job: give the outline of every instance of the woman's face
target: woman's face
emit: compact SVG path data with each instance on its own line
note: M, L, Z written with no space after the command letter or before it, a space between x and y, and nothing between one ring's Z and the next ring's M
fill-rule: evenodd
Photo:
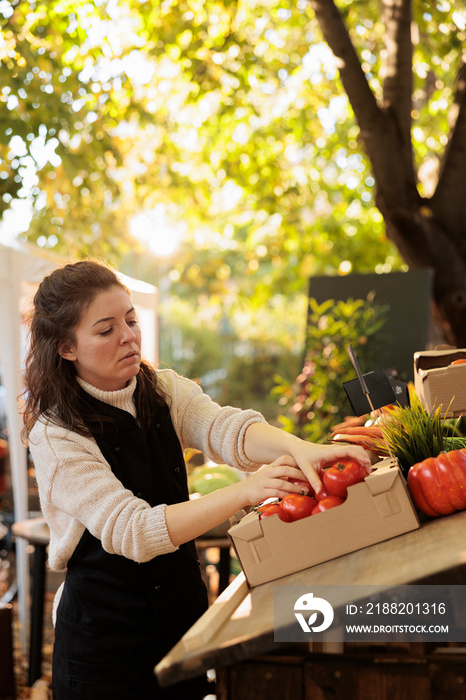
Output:
M75 344L60 353L64 358L74 362L78 376L99 389L106 391L113 391L123 389L139 371L141 359L141 332L138 324L135 310L128 294L120 287L115 285L105 291L100 292L85 311L75 331Z

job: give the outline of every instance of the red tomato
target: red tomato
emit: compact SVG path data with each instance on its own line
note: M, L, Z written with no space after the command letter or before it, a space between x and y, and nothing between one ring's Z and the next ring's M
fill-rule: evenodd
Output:
M329 493L324 489L326 488L322 488L319 492L315 492L314 497L314 499L318 502L322 501L324 499L329 497Z
M363 481L367 473L365 467L354 460L348 459L341 459L323 470L323 482L328 494L337 496L344 499L347 497L347 488L352 485Z
M313 497L299 494L291 494L282 499L279 507L288 514L291 521L295 521L311 515L313 509L316 503Z
M280 519L285 522L290 522L291 519L288 513L282 509L278 503L265 505L259 509L259 519L263 519L271 516L277 514Z
M435 458L430 457L412 466L408 473L407 483L415 504L424 514L434 517L451 514L456 511L466 509L466 449L443 452Z
M312 516L319 513L324 512L332 508L340 505L344 503L344 499L337 496L329 496L322 500L314 507L312 511Z
M309 481L305 479L300 479L288 477L287 480L291 483L297 485L301 487L301 493L313 496L314 494L314 490Z
M279 500L278 498L273 500L268 500L268 501L258 505L258 506L254 507L254 510L260 514L263 510L268 508L272 505L279 505Z

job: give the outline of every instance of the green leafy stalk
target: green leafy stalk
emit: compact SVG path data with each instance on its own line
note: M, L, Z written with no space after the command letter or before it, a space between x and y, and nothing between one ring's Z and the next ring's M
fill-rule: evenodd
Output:
M380 426L384 437L385 443L381 440L380 447L389 446L391 452L399 461L402 471L406 474L411 466L429 457L436 457L443 451L466 448L466 438L458 437L456 422L441 417L441 406L428 413L414 393L411 396L411 405L407 407L398 406L387 410L387 417Z

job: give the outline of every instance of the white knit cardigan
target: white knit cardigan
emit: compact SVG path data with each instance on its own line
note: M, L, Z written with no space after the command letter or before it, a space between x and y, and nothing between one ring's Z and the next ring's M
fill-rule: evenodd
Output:
M63 571L86 528L101 541L105 551L122 555L137 562L147 562L156 556L177 550L168 534L165 518L165 504L152 507L123 486L113 473L94 439L85 437L41 418L34 426L29 437L30 450L36 472L41 508L50 529L49 563L52 570ZM160 387L167 399L174 428L183 448L190 447L199 449L215 462L226 463L245 471L253 471L260 466L247 458L243 446L246 429L254 422L266 422L260 413L250 410L244 411L229 406L221 407L209 398L196 383L169 370L159 370L157 374ZM136 415L133 399L136 382L134 377L130 384L120 391L104 392L78 379L81 386L90 394L100 400Z

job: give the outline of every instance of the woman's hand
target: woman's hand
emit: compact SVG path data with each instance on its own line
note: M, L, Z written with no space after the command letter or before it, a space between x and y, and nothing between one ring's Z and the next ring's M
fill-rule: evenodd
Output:
M299 485L291 483L286 478L304 479L304 475L302 471L296 467L296 462L294 458L289 455L283 455L275 460L271 463L262 467L257 471L253 473L240 483L243 489L244 506L249 505L256 505L269 498L283 498L291 493L303 493L303 488Z
M368 475L371 471L372 466L370 456L362 447L349 445L323 445L307 442L299 439L293 446L291 452L296 464L303 472L316 492L320 491L322 487L320 473L324 467L341 459L352 459L365 466Z
M288 457L287 463L299 467L317 493L322 489L322 483L319 475L323 467L340 459L348 458L356 460L366 468L368 474L371 470L371 461L368 454L362 447L345 444L339 444L327 445L311 443L266 423L257 422L250 425L246 431L245 440L245 451L248 458L260 464L267 462L274 464L282 458L278 455L290 455L294 461L290 462Z
M165 515L168 530L172 543L176 546L195 538L228 519L239 510L251 505L256 505L269 498L282 498L291 493L302 493L302 488L298 485L288 482L287 477L303 479L303 473L296 467L296 463L293 457L286 455L276 459L271 463L262 467L243 480L215 491L200 498L173 504L166 506Z

